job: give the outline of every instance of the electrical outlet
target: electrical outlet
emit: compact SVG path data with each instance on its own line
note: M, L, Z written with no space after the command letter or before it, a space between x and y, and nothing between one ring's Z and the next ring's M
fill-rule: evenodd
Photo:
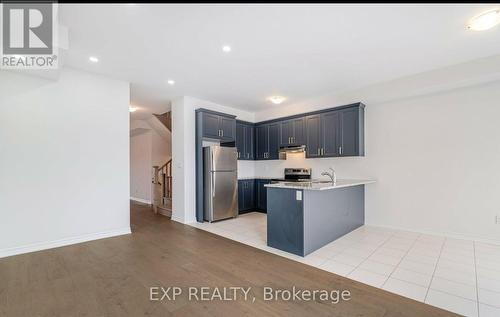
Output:
M301 201L302 199L302 191L298 190L297 192L296 190L296 199L297 201Z

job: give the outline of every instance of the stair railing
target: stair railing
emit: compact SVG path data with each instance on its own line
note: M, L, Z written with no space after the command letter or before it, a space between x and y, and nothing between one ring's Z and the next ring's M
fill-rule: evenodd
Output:
M172 197L172 159L168 160L165 164L158 168L159 176L160 181L161 179L163 197L167 199L171 199Z

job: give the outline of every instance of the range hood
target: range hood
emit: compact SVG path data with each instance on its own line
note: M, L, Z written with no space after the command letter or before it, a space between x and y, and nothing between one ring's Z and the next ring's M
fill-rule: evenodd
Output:
M306 146L305 145L301 145L297 146L295 145L293 146L281 146L279 149L279 159L283 160L287 159L286 158L287 153L300 153L305 152L306 148Z

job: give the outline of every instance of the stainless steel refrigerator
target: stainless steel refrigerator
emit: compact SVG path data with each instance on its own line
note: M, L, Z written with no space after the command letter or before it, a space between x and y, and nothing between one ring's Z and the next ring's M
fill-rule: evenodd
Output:
M211 222L228 218L236 217L238 214L238 200L237 161L237 150L233 147L210 146L203 148L204 178L204 220Z

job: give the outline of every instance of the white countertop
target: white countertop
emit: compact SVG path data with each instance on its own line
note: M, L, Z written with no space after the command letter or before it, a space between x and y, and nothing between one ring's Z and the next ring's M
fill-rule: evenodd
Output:
M348 179L338 179L336 183L328 182L283 182L263 185L266 187L277 188L291 189L312 190L326 190L342 188L375 183L375 180L370 180Z
M267 179L265 180L276 179L283 178L282 176L280 177L262 176L264 177L258 176L254 176L250 177L238 177L238 180L242 180L259 179Z

